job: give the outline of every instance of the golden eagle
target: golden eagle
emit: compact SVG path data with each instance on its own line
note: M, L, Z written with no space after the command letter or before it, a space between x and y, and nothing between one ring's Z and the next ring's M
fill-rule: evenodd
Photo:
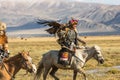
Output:
M40 24L42 24L46 26L47 25L51 27L45 30L46 31L50 34L55 34L61 29L62 29L64 24L59 23L60 19L58 22L58 20L56 21L48 20L50 21L45 20L41 20L39 19L37 23Z

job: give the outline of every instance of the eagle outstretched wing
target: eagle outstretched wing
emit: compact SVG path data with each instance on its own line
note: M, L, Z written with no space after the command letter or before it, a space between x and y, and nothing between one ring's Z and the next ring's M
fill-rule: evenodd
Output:
M60 24L60 23L56 21L54 21L50 20L52 21L48 20L50 21L45 20L41 20L39 19L37 23L40 24L42 24L46 26L47 25L51 27L45 30L46 31L50 34L56 34L56 33L60 28L62 24Z

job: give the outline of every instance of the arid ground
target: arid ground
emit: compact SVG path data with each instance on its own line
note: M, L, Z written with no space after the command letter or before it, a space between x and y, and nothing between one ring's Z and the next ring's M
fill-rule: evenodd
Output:
M87 46L91 46L96 45L100 46L101 48L102 53L105 59L105 63L101 65L98 65L96 60L92 59L89 61L87 63L84 68L86 71L87 76L89 80L119 80L120 78L120 36L86 36L82 36L81 39L85 40L87 42ZM23 50L29 51L30 50L31 54L30 52L31 57L32 55L33 61L36 65L36 67L38 63L42 57L43 56L41 55L50 50L59 50L60 48L60 47L56 41L58 39L54 37L40 37L38 38L22 38L24 39L18 38L9 38L9 42L10 56L12 56ZM61 80L72 80L72 75L73 75L71 70L62 70L60 69L56 74L60 79ZM16 79L14 80L33 80L33 75L29 74L24 76L25 72L26 71L22 70L16 75ZM82 76L80 74L77 76L77 80L81 80ZM47 80L53 80L53 78L49 75L48 74ZM41 75L41 80L42 80L42 76Z

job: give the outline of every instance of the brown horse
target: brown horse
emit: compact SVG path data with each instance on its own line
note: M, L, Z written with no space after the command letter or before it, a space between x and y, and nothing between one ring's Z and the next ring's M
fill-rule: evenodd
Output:
M29 54L29 52L21 51L23 52L21 52L14 56L9 58L9 59L4 60L2 64L0 64L0 80L14 80L15 76L18 72L20 69L24 69L31 73L34 72L33 63L32 65L32 60L30 59L32 59Z
M36 75L34 79L35 80L39 80L40 78L41 73L43 72L43 80L46 80L47 76L50 70L50 74L54 79L55 80L59 80L59 79L55 74L58 70L59 69L66 69L66 70L68 69L73 70L73 80L76 80L77 73L79 73L83 74L84 78L84 80L88 80L87 79L85 72L82 68L83 68L86 62L92 58L96 59L98 62L99 63L101 63L101 65L104 61L104 59L101 52L100 47L96 45L97 46L90 47L86 49L87 48L83 49L76 49L76 51L75 56L74 54L71 61L71 65L69 66L68 67L60 64L58 64L58 57L59 51L55 50L52 50L43 55L43 58L40 60Z

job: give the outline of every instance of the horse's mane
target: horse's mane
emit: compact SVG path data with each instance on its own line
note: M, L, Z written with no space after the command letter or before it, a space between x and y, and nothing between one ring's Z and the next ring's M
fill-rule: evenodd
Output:
M19 53L15 55L4 60L4 62L13 61L14 61L20 58L20 54Z
M95 48L93 49L100 50L100 47L97 45L92 46Z

